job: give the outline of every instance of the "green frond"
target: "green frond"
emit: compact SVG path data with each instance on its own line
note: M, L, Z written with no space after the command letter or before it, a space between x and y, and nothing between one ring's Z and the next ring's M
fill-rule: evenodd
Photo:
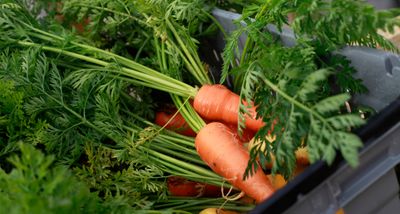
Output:
M336 137L341 140L339 142L341 143L340 148L341 153L346 161L348 162L350 166L355 167L358 165L359 161L357 157L358 157L358 151L362 146L363 145L361 140L354 134L349 133L345 132L336 132Z
M11 172L7 173L0 168L0 192L2 192L0 199L1 205L0 212L41 212L50 213L54 212L65 213L75 212L74 213L87 213L106 213L106 206L102 206L99 199L95 194L90 192L89 188L81 182L80 182L64 167L53 165L54 160L54 156L46 156L41 152L33 148L34 147L20 142L20 148L21 154L18 156L13 156L8 159L15 167Z
M246 31L243 29L239 28L231 33L231 34L227 39L224 50L222 56L224 60L223 61L223 67L222 67L220 83L224 83L229 74L229 70L231 66L236 64L236 58L239 57L238 46L239 40L240 42L239 37Z
M310 94L317 92L321 87L319 83L326 80L328 76L332 74L332 72L326 69L320 69L308 75L303 82L300 87L296 95L303 101L307 101Z
M188 0L173 0L167 7L167 11L166 16L172 16L178 20L190 22L194 20L199 19L199 16L204 18L204 14L202 10L204 10L204 1L202 0L186 1Z
M364 124L365 124L366 121L356 114L346 114L342 115L334 116L326 119L327 123L328 123L336 129L340 130L352 127L358 127Z
M337 111L341 108L340 107L344 105L346 101L347 101L352 97L347 93L341 93L343 94L334 95L330 97L323 99L314 105L313 108L319 113L323 115L336 111Z
M324 152L322 156L321 155L321 159L326 161L328 164L332 164L335 159L337 150L336 150L337 148L333 146L331 146L335 144L335 143L336 139L332 138L328 139L326 139L326 146L323 148ZM322 143L321 141L320 143Z

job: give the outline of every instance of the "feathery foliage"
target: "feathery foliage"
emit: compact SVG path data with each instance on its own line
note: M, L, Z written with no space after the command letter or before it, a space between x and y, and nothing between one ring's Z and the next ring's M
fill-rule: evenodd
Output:
M46 156L41 152L28 144L20 143L19 146L21 152L20 156L14 155L8 159L15 167L11 172L7 173L0 168L0 201L2 205L0 208L1 213L9 212L8 213L65 213L107 213L107 206L102 205L99 198L95 194L90 192L88 187L74 177L65 167L59 166L54 166L54 156Z
M242 130L244 126L244 116L247 112L248 104L253 99L257 108L258 116L263 118L266 125L257 133L256 138L263 142L251 150L251 159L246 175L252 174L257 158L264 162L272 161L271 153L275 156L272 171L283 173L287 178L292 175L295 164L294 152L300 147L308 147L310 161L324 160L330 163L334 160L336 151L340 151L346 160L353 166L357 166L357 151L363 145L357 136L349 132L350 128L362 125L365 121L358 116L345 111L343 107L353 94L366 92L366 88L360 80L355 79L352 75L355 71L345 57L333 52L347 45L360 45L374 48L379 47L392 51L397 51L395 47L377 33L377 29L391 30L400 23L395 18L399 11L377 11L370 5L362 1L343 0L325 1L321 0L295 1L270 0L251 5L243 9L242 17L236 21L237 29L230 35L223 53L224 61L221 80L223 83L228 75L235 75L235 90L239 91L243 101L240 105L239 122L238 130ZM291 26L297 43L291 47L284 47L274 34L264 28L270 24L276 25L278 31ZM237 40L244 32L247 36L245 47L239 47ZM288 16L295 17L289 23Z

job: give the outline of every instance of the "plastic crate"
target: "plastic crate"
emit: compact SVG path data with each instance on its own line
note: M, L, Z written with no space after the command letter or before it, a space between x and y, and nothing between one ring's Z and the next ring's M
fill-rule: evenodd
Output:
M358 104L367 105L375 109L378 113L369 119L368 123L356 132L364 142L364 146L360 153L360 165L356 168L351 168L343 160L339 155L330 167L322 162L315 163L277 192L269 199L255 208L251 213L305 213L309 214L318 213L335 213L341 208L347 213L400 213L399 182L396 173L395 168L400 162L400 57L392 53L364 47L347 47L338 52L350 59L357 72L357 77L361 78L369 90L368 94L355 97L354 101ZM218 9L214 9L213 14L229 34L236 26L233 21L241 15ZM267 26L267 30L280 37L283 43L288 46L295 44L293 33L290 29L286 28L280 33L272 26ZM214 52L218 61L217 53L223 50L224 42L221 35L213 46L215 48ZM242 34L238 46L243 47L247 36Z
M368 0L366 1L373 5L378 9L386 9L395 7L399 7L400 5L400 1L398 0Z

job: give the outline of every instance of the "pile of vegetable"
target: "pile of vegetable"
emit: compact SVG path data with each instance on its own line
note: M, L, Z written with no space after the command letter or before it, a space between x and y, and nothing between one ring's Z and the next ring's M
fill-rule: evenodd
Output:
M266 200L309 165L317 161L331 163L339 152L353 168L358 164L358 151L362 145L360 139L351 131L367 122L361 116L361 106L353 106L350 112L345 106L353 95L367 91L360 80L353 77L354 70L347 59L336 52L346 45L358 45L397 51L393 45L378 34L377 29L391 31L398 23L398 11L377 11L361 0L318 0L296 1L276 0L254 1L158 0L119 1L109 0L84 0L48 1L0 0L0 205L2 212L81 213L189 213L229 210L241 213L253 209L256 204ZM233 32L227 33L210 12L216 7L240 12L242 16ZM218 35L223 35L226 43L220 66L214 65L207 61L213 51L201 51ZM279 29L292 27L297 43L290 47L284 46L276 36L264 28L271 23ZM247 34L245 47L239 47L239 36Z

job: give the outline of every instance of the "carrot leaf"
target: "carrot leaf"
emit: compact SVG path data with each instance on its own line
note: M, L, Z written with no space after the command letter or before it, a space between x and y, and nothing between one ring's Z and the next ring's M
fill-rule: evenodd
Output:
M262 143L250 151L251 158L245 176L253 174L258 160L262 163L274 160L272 171L282 173L287 179L292 175L296 160L295 151L301 147L306 147L311 161L324 160L332 164L338 151L351 166L355 166L358 158L357 153L362 144L360 139L350 130L364 124L365 120L358 115L350 112L344 107L353 94L367 92L361 80L354 78L355 70L347 58L338 54L340 49L348 45L360 45L374 48L378 46L391 51L397 51L393 44L385 40L377 33L377 29L391 29L398 24L395 20L399 10L378 11L361 0L344 0L326 1L322 0L300 1L288 1L274 0L251 5L243 13L237 28L228 39L224 53L223 78L233 74L235 78L235 87L241 96L239 129L244 129L243 116L247 114L245 102L253 100L257 109L258 117L263 119L265 125L254 137ZM297 42L284 47L275 33L289 33L289 26ZM240 46L237 39L244 32L247 37L245 46ZM231 63L236 57L240 57L239 63ZM241 56L236 56L237 50L241 50Z

